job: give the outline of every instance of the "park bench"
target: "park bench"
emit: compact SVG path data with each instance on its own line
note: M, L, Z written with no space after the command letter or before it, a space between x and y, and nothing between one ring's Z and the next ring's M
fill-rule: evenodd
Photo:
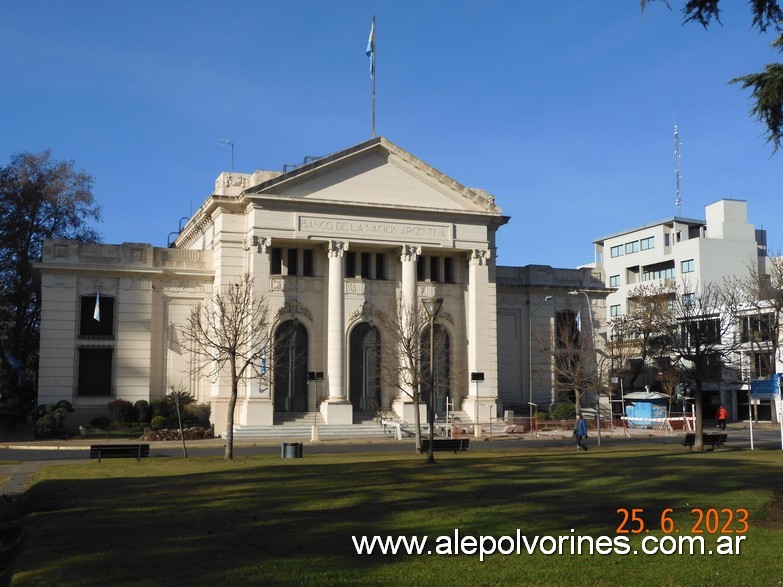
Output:
M714 449L727 442L727 433L703 433L703 445L710 445ZM692 449L695 442L695 434L691 433L687 433L682 444Z
M102 458L136 458L138 462L143 457L149 457L149 444L99 444L90 446L90 459L97 459L99 463Z
M452 451L456 453L462 452L468 450L470 440L467 438L441 438L433 440L433 451ZM424 437L421 441L421 452L429 452L429 439Z

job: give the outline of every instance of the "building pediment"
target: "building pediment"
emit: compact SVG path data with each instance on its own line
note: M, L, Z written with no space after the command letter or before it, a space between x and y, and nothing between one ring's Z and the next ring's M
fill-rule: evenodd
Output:
M256 221L255 226L266 231L264 235L289 238L325 238L342 237L376 242L380 236L439 246L485 246L488 227L492 230L508 221L492 196L483 190L464 186L381 136L331 155L312 160L302 166L283 172L256 171L252 174L224 173L216 180L215 191L190 220L175 241L175 246L187 248L198 242L223 212L236 217L253 209L263 211L263 220Z
M480 213L500 216L501 210L496 205L493 197L482 190L467 188L385 139L379 137L362 144L315 161L246 189L245 196L254 199L278 198L322 202L334 206L396 207L413 210L447 211L453 213Z

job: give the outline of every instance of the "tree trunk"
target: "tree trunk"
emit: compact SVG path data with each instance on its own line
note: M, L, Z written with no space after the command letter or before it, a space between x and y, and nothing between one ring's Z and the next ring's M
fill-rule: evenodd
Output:
M237 402L238 388L238 381L236 377L232 375L231 395L228 405L226 439L225 452L224 459L233 459L233 435L234 415L235 407Z
M697 451L704 451L703 436L703 407L702 402L703 394L701 381L697 380L695 385L694 398L693 397L694 405L695 427L695 439L693 449Z
M419 407L419 400L418 395L416 395L413 402L414 404L414 425L415 447L415 451L420 454L421 451L421 427Z

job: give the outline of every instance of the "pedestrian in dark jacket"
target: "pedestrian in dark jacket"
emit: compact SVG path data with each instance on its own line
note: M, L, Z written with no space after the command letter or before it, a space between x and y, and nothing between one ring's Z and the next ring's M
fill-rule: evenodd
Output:
M588 450L587 446L584 443L584 439L587 438L587 426L585 421L581 413L577 418L575 422L574 428L573 435L577 440L577 450L586 451Z

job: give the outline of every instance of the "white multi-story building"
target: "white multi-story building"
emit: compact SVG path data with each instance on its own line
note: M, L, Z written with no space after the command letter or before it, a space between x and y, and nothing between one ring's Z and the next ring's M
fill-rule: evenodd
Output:
M765 269L766 251L766 231L756 229L747 219L747 201L731 199L722 199L705 207L706 220L675 217L612 234L595 241L596 267L603 271L606 284L610 290L606 300L607 321L621 317L629 311L629 302L635 289L645 285L653 286L663 280L670 280L682 296L698 296L708 284L722 288L729 279L748 277L751 270L763 274ZM745 418L748 413L747 382L736 382L730 384L715 382L705 391L705 414L711 417L709 410L721 403L729 406L734 418Z
M706 221L676 217L612 234L595 241L596 264L604 272L607 286L614 290L607 297L608 318L620 316L626 312L629 294L640 285L664 279L674 279L678 285L686 284L693 289L689 293L698 293L705 284L721 285L726 278L748 274L749 267L763 265L764 251L763 231L756 231L753 225L747 222L747 205L745 201L724 199L706 206Z

